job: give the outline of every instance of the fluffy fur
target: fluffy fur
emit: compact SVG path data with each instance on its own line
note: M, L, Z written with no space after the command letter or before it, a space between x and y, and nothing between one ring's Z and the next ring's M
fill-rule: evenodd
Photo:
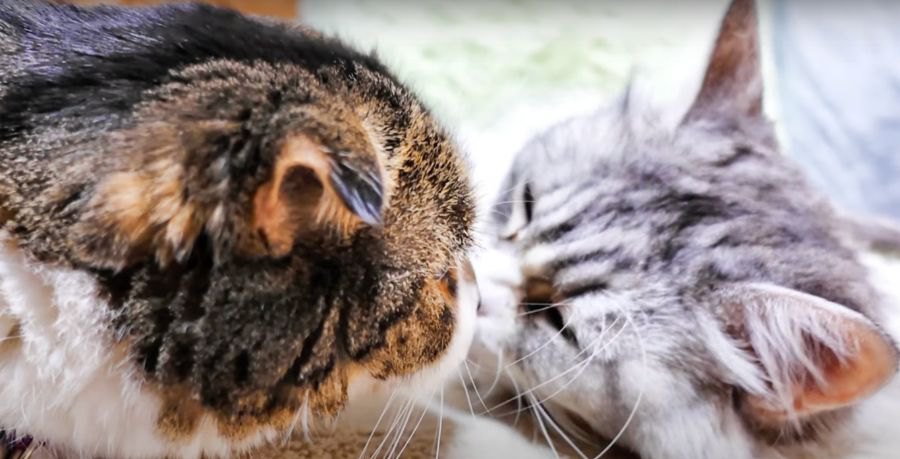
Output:
M591 116L565 122L536 137L517 157L493 212L493 269L479 267L485 292L476 355L480 364L506 376L524 401L547 416L545 430L562 432L596 446L612 439L644 458L729 457L733 458L846 457L859 407L892 380L897 368L897 346L883 324L897 304L877 290L842 220L778 150L773 130L764 116L754 2L734 0L726 15L697 98L676 126L666 126L652 113L638 109L631 94Z
M464 163L451 140L420 103L378 60L310 31L199 4L185 4L137 9L63 6L40 2L2 1L0 7L0 213L2 225L2 302L0 306L0 429L31 435L68 455L132 457L225 456L306 425L333 418L347 402L349 384L361 379L396 382L440 373L463 356L470 340L476 299L465 259L474 211Z

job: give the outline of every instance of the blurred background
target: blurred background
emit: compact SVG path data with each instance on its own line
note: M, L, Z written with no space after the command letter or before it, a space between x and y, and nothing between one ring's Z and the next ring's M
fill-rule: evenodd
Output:
M413 86L455 133L475 164L475 178L483 197L490 199L515 151L530 137L554 122L590 111L618 93L633 75L641 94L653 104L684 109L696 89L716 28L728 0L668 2L661 0L452 0L207 0L223 6L305 22L363 48L376 50L401 78ZM851 211L900 218L900 12L900 2L889 0L830 1L760 0L768 113L776 121L785 150L803 164L814 183ZM117 0L102 3L146 4L160 0Z

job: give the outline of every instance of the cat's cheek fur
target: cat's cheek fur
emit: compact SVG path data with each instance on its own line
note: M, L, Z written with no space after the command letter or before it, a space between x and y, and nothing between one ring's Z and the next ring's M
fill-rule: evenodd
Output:
M251 446L275 435L275 430L261 431L237 443L226 440L219 433L213 419L203 419L193 433L183 442L168 442L157 426L161 404L159 397L148 388L141 385L123 351L111 346L107 330L109 309L98 293L96 282L86 273L60 268L52 268L28 262L5 237L0 248L0 322L5 330L0 340L0 423L4 428L30 434L54 447L66 447L58 453L91 456L113 454L125 458L173 456L181 458L218 457Z
M479 302L479 289L473 280L461 280L459 284L458 298L454 313L453 335L448 345L439 358L433 363L412 374L384 379L375 378L363 369L356 371L350 381L348 392L348 405L352 405L360 399L371 397L373 393L391 392L396 389L408 394L428 400L436 394L436 390L445 382L454 378L461 364L466 358L473 343L477 328L476 313Z

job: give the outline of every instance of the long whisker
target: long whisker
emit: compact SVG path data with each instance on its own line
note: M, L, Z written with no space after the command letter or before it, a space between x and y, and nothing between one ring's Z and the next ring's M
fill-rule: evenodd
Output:
M633 420L642 401L645 389L644 385L641 383L640 391L633 407L621 429L611 440L608 446L601 451L594 459L598 459L604 455L617 443ZM639 345L642 357L642 361L646 368L647 360L646 347L642 336L627 311L620 309L620 311L634 331Z
M398 388L395 387L391 395L385 405L370 434L358 459L362 459L365 456L369 446L377 430L387 413L397 394Z
M385 446L389 438L392 438L395 430L399 425L404 417L408 408L409 408L411 400L407 400L395 416L395 418L388 430L384 435L381 441L376 449L370 457L370 459L374 459L378 457L381 451Z
M441 386L440 393L440 401L439 416L437 434L436 438L435 453L435 459L439 459L440 455L440 449L442 438L442 427L444 415L444 386Z
M583 372L587 367L592 359L606 348L609 344L613 342L624 332L624 328L619 330L613 338L599 349L592 351L592 356L583 362L577 363L568 369L530 388L517 396L520 396L533 393L543 387L567 375L573 371ZM575 355L575 360L594 347L600 340L604 338L608 330L612 328L619 321L618 316L611 326L604 328L600 335L585 346L579 353ZM486 414L490 413L494 410L505 405L512 402L515 398L510 398L492 407ZM580 374L568 382L565 387L573 382ZM553 396L557 395L562 390L555 392ZM547 400L552 397L546 397L543 401Z
M611 339L598 349L594 350L580 365L581 370L578 370L576 375L550 395L543 398L540 402L543 403L551 399L561 393L579 378L592 362L594 358L605 350L608 346L616 341L625 330L623 326ZM594 347L599 339L602 339L604 334L619 321L618 316L611 326L604 329L599 336L586 346L576 357L580 357L585 351ZM572 367L561 374L541 383L528 391L533 391L555 380L571 371L575 367Z
M403 437L412 415L414 411L415 404L413 399L410 399L409 406L404 416L404 420L400 427L397 430L392 441L390 451L385 454L385 458L388 459L395 458L394 453L399 445Z
M503 349L500 349L497 353L497 365L496 363L497 370L494 379L489 387L486 392L487 395L490 395L499 383L502 373Z
M577 371L582 368L586 368L590 363L588 360L583 362L577 363L566 370L541 383L526 390L494 406L482 414L492 414L496 409L506 405L523 396L529 395L534 393L542 387L555 381L567 375L573 371Z
M557 459L560 459L560 456L555 446L553 441L548 432L541 416L541 412L540 412L533 408L537 405L532 404L532 411L538 424L540 429L546 440L548 445L554 454Z
M303 405L297 410L292 419L281 443L281 447L287 446L293 436L293 434L297 424L300 422L300 419L304 412L308 411L308 395L307 393ZM310 441L308 432L304 432L305 437L304 439L308 442Z
M515 200L499 201L494 203L493 202L494 206L506 204L527 203L535 203L538 201L534 199L530 200L519 199L521 200Z
M513 423L514 426L517 426L523 409L522 398L519 394L520 394L520 390L519 386L514 377L509 371L506 371L507 377L509 377L513 385L515 394L516 394L515 398L517 402L517 411Z
M557 424L540 403L535 400L535 409L541 411L547 422L568 445L583 459L589 459L581 450Z
M521 317L535 314L563 306L565 305L561 303L531 303L523 302L518 305L525 306L545 306L537 309L531 309L527 311L517 314Z
M428 404L423 404L424 407L420 416L416 424L413 428L406 441L395 457L397 459L401 458L402 454L406 449L413 439L416 434L429 410L428 408ZM436 394L436 388L432 393L429 402L429 404Z
M472 388L475 392L478 399L484 409L488 409L486 404L477 387L477 385L473 377L467 362L463 360L463 366L472 384Z
M549 338L540 346L533 350L527 354L512 362L506 365L506 368L512 367L521 362L535 355L541 351L549 345L552 341L561 336L565 329L569 325L572 318L570 317L568 321L555 333Z
M568 414L564 411L557 410L558 412L554 415L553 404L542 404L542 406L550 416L557 420L558 425L587 445L592 444L596 439L596 435L587 433L584 429L578 427L573 423Z
M459 378L464 393L466 398L470 413L475 418L475 413L473 405L467 388L464 380L461 373L457 367L457 374Z

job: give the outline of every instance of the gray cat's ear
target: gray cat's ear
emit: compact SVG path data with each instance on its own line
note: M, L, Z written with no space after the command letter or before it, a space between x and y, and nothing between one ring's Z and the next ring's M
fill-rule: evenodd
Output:
M377 225L381 223L385 192L381 171L377 164L354 161L354 155L335 153L309 136L299 135L288 140L275 162L271 178L259 187L254 196L250 227L260 238L267 254L280 257L290 251L296 238L301 237L304 232L323 226L329 226L346 232L360 224Z
M763 425L776 425L855 404L876 392L894 376L898 368L898 353L895 343L870 319L846 307L813 295L767 284L743 284L722 290L721 304L728 331L756 368L757 381L740 381L748 393L742 404L743 411ZM742 378L747 379L749 372L742 370Z
M762 118L763 84L760 63L759 38L757 14L754 0L733 0L728 9L719 30L700 90L693 104L685 116L683 123L706 119L713 120L743 118Z

